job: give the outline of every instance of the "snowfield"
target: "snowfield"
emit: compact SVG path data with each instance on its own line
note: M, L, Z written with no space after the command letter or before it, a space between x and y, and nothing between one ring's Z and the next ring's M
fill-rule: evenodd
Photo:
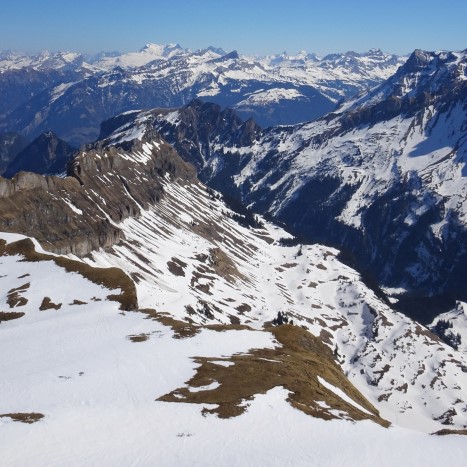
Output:
M243 415L225 420L212 415L203 416L200 405L157 402L158 397L184 384L195 372L194 356L207 356L221 359L254 348L275 348L277 344L270 333L251 330L218 331L205 329L190 338L175 339L171 328L140 313L119 311L117 303L108 300L109 291L74 273L68 273L50 261L26 262L15 256L1 256L2 290L21 287L26 280L30 285L20 293L29 301L25 306L14 308L25 312L24 318L0 323L0 414L23 413L39 413L45 416L33 424L19 423L8 417L0 417L0 463L5 466L70 466L229 465L372 465L421 465L441 461L460 466L467 451L464 439L458 436L435 437L397 427L385 429L371 422L325 421L308 416L286 404L287 391L280 387L255 397ZM55 304L62 303L61 309L38 310L43 296L50 296ZM129 336L148 335L146 340L133 342ZM2 296L2 309L6 307L6 297ZM87 303L71 305L74 300Z

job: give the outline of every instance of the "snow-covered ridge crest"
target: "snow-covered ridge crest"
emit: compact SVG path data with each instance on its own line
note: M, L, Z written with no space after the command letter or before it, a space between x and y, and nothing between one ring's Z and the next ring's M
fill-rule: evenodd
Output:
M423 92L432 95L438 94L442 95L463 86L467 78L466 51L452 52L431 52L415 50L404 65L391 77L385 82L363 96L345 104L339 109L340 112L364 109L374 106L390 98L395 100L400 99L415 98Z
M76 52L66 51L54 53L48 51L44 51L35 55L30 55L8 51L2 51L0 54L0 73L13 70L20 70L26 68L31 68L35 70L56 69L61 69L86 66L84 55Z

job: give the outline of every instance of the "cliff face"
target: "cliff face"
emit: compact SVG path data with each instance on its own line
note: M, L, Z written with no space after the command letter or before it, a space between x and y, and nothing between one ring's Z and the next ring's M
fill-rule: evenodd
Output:
M156 135L149 134L140 141L123 141L110 147L99 143L80 153L68 164L68 177L43 176L22 171L10 180L0 177L0 227L2 231L20 233L35 237L47 250L61 254L72 253L81 257L98 248L109 248L124 236L116 223L130 216L138 217L141 210L158 201L164 195L161 181L162 177L189 181L195 177L194 170L182 160L174 150Z

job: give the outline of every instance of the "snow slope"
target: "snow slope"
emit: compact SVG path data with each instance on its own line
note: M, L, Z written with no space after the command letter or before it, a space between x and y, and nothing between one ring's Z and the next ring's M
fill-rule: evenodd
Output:
M385 429L369 421L355 423L344 420L326 421L308 416L286 403L287 391L279 386L249 401L245 414L229 419L221 419L213 415L203 415L200 405L159 402L156 398L185 383L197 371L193 357L211 357L224 366L230 355L248 352L252 347L274 349L278 345L270 333L262 331L202 329L192 337L177 338L173 329L159 321L145 318L143 313L119 311L117 304L106 299L110 291L74 273L69 273L50 261L29 262L21 260L21 255L0 256L2 266L1 289L22 287L27 279L29 286L20 293L29 303L16 308L26 314L18 319L1 323L0 356L1 379L0 424L0 462L6 466L100 465L105 466L148 465L294 465L366 465L377 462L381 465L411 465L443 460L454 466L461 465L466 452L465 441L459 436L434 437L397 427ZM20 423L3 414L39 413L45 416L34 424ZM38 310L38 306L45 294L62 304L61 309ZM323 380L323 384L344 399L348 396ZM23 237L1 234L2 239L12 242ZM140 341L131 339L142 334L148 337ZM86 302L72 305L71 299ZM197 391L209 388L192 388Z
M284 312L297 324L304 326L330 346L349 378L391 422L430 433L441 429L444 422L461 428L466 424L462 388L467 386L467 363L463 354L452 349L423 327L393 310L379 299L362 281L360 276L337 259L338 251L318 245L287 247L279 245L279 239L289 237L284 231L269 224L257 229L248 229L233 221L232 214L221 200L199 184L179 184L167 179L164 185L164 196L157 206L142 212L139 218L129 218L119 225L127 239L115 246L112 252L93 252L87 262L101 266L119 266L136 281L140 305L168 313L180 320L198 323L245 323L260 329L275 318L279 311Z

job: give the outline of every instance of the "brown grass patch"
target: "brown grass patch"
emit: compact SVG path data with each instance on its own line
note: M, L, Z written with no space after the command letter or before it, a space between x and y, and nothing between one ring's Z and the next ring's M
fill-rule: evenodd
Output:
M26 314L23 312L0 312L0 323L4 321L8 321L16 319L18 319L24 316Z
M245 303L242 304L236 307L236 310L240 313L238 314L243 314L246 312L250 312L251 310L251 306Z
M88 303L77 299L74 299L72 303L68 304L71 306L78 305L85 305Z
M149 334L142 333L138 335L130 335L126 337L132 342L136 342L135 343L147 341L149 338L150 337Z
M109 295L108 299L115 301L120 303L120 309L126 311L135 310L138 306L137 301L136 288L132 280L121 270L117 268L99 268L93 267L81 262L72 260L68 258L53 256L35 251L33 242L29 239L25 239L6 245L0 243L0 253L12 255L23 255L26 261L34 262L39 261L52 261L59 266L63 268L68 272L73 272L81 275L90 281L109 289L121 289L121 294Z
M30 283L26 283L21 286L12 289L8 292L6 301L10 308L14 308L24 306L28 303L28 299L27 299L20 294L30 288Z
M8 293L9 294L11 294L17 292L22 292L30 288L30 283L26 283L16 288L11 289Z
M34 413L14 413L0 414L0 417L10 418L12 420L18 422L30 424L37 422L43 418L44 418L44 415L40 413L36 413L32 412Z
M44 298L39 308L40 311L44 311L52 309L56 310L60 310L62 306L62 303L56 304L51 301L50 297L44 297Z
M210 265L216 274L225 279L229 282L235 282L235 278L241 279L245 279L243 275L239 272L231 258L220 248L211 248L210 251Z
M331 350L317 338L299 327L287 325L268 329L283 346L276 349L261 349L251 350L248 354L235 355L227 360L235 364L227 367L215 364L218 358L195 357L194 361L199 365L196 375L185 384L192 387L204 387L216 381L221 385L215 389L196 392L190 392L189 387L180 388L159 398L159 401L213 404L218 406L212 410L204 409L202 413L215 413L221 418L227 418L239 415L245 411L245 401L250 401L258 394L264 394L272 388L280 386L289 391L288 402L294 407L310 415L328 420L333 418L349 418L353 420L370 419L383 426L389 426L388 422L380 418L377 411L348 380L333 359ZM341 389L356 402L375 415L370 416L344 401L318 382L318 374L331 384ZM331 408L324 408L319 405L319 400L324 402ZM337 410L342 413L341 417L330 411ZM224 326L225 331L233 328Z
M147 315L147 319L152 319L161 323L166 326L170 327L174 333L173 337L177 339L188 338L192 337L200 332L201 328L197 326L184 322L177 320L173 318L169 315L165 313L159 313L152 309L141 309L138 311Z
M173 274L177 276L185 276L185 272L184 270L187 266L187 264L177 258L173 257L172 257L171 261L168 261L167 264L169 271Z
M434 435L438 435L442 436L447 435L462 435L466 436L467 434L467 429L461 429L457 430L453 429L443 429L436 432L432 433Z
M19 292L12 292L14 293L9 293L7 296L7 302L10 307L10 308L14 308L24 306L28 303L28 299L27 299L21 295L20 294Z
M390 397L393 394L391 393L385 393L387 394L383 394L379 396L378 397L378 401L380 402L384 401L388 401Z

